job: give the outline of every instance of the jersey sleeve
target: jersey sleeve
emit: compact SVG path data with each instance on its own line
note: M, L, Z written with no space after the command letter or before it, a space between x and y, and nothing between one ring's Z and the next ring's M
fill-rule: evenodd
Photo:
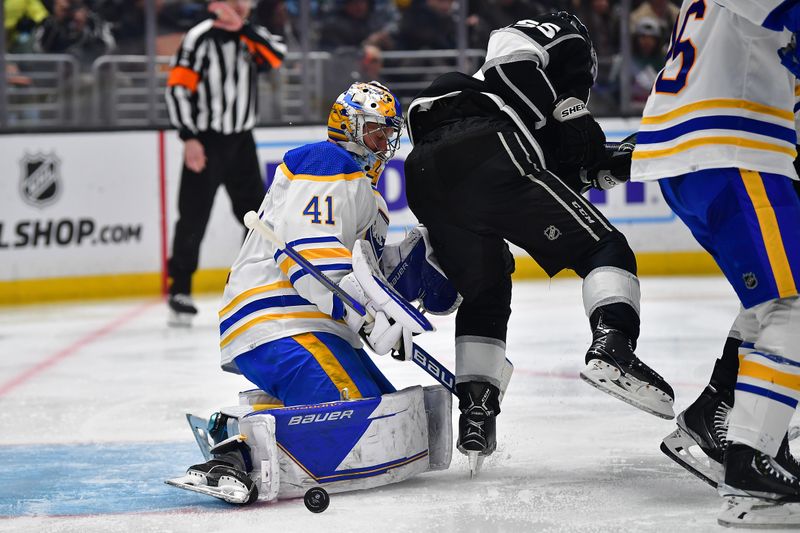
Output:
M282 211L275 226L276 234L288 245L292 247L337 284L352 269L352 249L356 239L363 235L377 211L370 180L361 172L328 176L294 175L284 164L279 168L291 182ZM331 292L304 270L280 249L275 254L276 263L301 297L316 305L321 311L337 318L342 317L341 303L336 304Z
M516 111L531 130L543 127L553 107L557 94L544 71L549 61L549 54L543 46L517 26L510 26L492 33L488 44L486 61L481 69L484 78L490 89L497 94Z
M261 71L280 68L287 51L286 45L281 41L281 37L271 33L264 27L248 22L246 22L241 29L240 38L245 44L253 58Z
M789 26L788 22L790 17L794 16L796 18L800 16L797 12L800 8L800 0L714 0L720 5L728 9L754 23L776 31L780 31Z
M208 42L205 38L206 33L212 28L213 20L207 20L194 27L184 36L179 49L173 58L167 82L166 99L170 121L178 131L181 139L185 140L197 136L198 132L195 119L197 102L196 95L198 86L201 81L201 66L207 57L208 53Z

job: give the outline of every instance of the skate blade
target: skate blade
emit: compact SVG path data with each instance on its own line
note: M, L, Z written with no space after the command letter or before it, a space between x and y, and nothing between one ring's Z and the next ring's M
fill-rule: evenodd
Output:
M477 477L482 467L485 457L485 456L476 451L467 452L469 463L470 475L470 479L473 479Z
M639 409L661 418L669 420L674 419L673 400L665 393L629 375L624 375L615 367L599 360L592 360L587 367L580 373L580 377L590 385Z
M203 485L197 485L186 482L187 476L165 480L166 484L182 489L214 497L233 504L245 504L248 500L250 496L246 490L229 485L215 487L211 487Z
M188 328L192 326L192 320L195 315L191 314L183 313L178 313L170 309L169 314L167 321L167 325L171 327L182 328Z
M694 440L680 428L678 428L663 439L660 448L663 453L689 472L716 489L723 475L723 467L705 455Z
M762 500L757 498L736 496L729 496L724 499L722 509L718 517L718 524L726 527L764 529L793 529L800 526L800 503L781 503Z

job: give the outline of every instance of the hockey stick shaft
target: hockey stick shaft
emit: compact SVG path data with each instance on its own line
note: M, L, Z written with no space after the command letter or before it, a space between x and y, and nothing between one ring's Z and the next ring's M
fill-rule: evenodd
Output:
M342 299L342 301L364 317L367 313L363 306L340 288L314 265L304 258L292 248L284 243L260 218L256 212L250 211L244 217L245 226L255 231L264 238L283 250L290 258L294 260L309 274ZM413 348L412 361L435 379L452 393L455 394L455 375L426 351L414 343Z
M367 312L364 306L343 290L319 269L290 246L285 243L263 222L255 211L250 211L245 214L243 221L246 227L255 231L264 238L269 241L282 250L290 258L300 265L303 270L318 281L329 290L338 296L343 302L361 316L365 316Z
M414 343L413 348L412 361L425 371L451 392L452 394L456 395L455 386L455 377L449 369L440 363L424 349Z

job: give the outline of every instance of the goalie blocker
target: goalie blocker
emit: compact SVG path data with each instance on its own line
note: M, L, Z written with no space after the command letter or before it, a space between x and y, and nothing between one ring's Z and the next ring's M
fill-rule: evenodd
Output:
M321 486L331 493L371 488L401 481L426 471L448 469L452 453L452 395L444 387L438 385L427 387L415 386L376 398L289 407L275 406L276 400L257 390L241 393L239 406L224 409L212 422L210 430L207 421L188 415L190 425L207 463L190 467L184 476L165 481L170 485L220 498L231 503L244 504L258 500L270 501L301 496L311 487Z

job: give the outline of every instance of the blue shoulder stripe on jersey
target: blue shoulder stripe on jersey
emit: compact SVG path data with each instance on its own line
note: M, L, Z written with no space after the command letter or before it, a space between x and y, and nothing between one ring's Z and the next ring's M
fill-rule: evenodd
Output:
M315 265L318 270L323 271L334 271L343 270L352 271L352 264L346 263L335 263L337 264ZM290 282L293 284L301 277L308 274L306 271L301 268L290 277Z
M800 108L800 102L798 102L794 105L793 109L794 113L797 113Z
M750 349L754 349L755 346L754 343L748 342L742 342L740 346L741 348Z
M315 237L303 238L292 241L285 244L288 246L293 247L306 244L323 243L336 243L344 247L344 245L337 237L333 236L328 236L324 237ZM276 261L285 252L280 248L273 256Z
M765 388L760 387L744 383L737 383L734 389L747 392L771 399L784 404L794 409L797 405L798 401L790 397Z
M286 295L282 296L276 296L264 298L250 302L228 318L220 323L220 336L237 322L246 316L254 312L275 307L285 307L307 305L314 305L307 300L298 295Z
M339 145L328 141L323 141L316 143L308 144L289 151L284 155L283 162L292 174L303 174L319 176L329 176L341 174L347 174L363 171L350 153Z
M778 5L765 19L762 24L763 27L776 31L781 31L784 29L786 20L788 16L788 12L800 4L799 0L786 0Z
M795 130L768 122L737 116L708 116L694 118L662 130L650 131L640 131L637 136L637 144L652 144L670 141L688 133L701 130L716 129L738 130L761 135L769 136L796 145L797 137Z
M757 355L769 360L775 363L782 364L795 367L800 367L800 363L797 362L779 355L761 352L762 351L754 351L747 355Z

